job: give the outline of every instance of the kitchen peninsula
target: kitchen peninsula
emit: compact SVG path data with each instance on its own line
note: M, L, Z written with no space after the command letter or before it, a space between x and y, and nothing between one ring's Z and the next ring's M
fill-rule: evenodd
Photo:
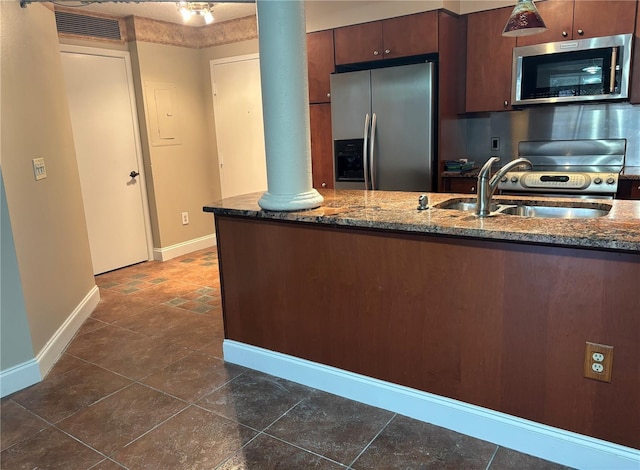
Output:
M466 198L470 195L428 193L429 210L417 210L419 193L372 191L323 191L323 207L300 212L267 212L257 206L258 193L226 199L203 208L214 213L219 254L226 339L381 380L636 449L640 446L640 202L612 200L609 215L590 219L549 219L499 215L478 219L473 213L436 208L446 200ZM610 383L583 378L586 341L614 346L615 356Z

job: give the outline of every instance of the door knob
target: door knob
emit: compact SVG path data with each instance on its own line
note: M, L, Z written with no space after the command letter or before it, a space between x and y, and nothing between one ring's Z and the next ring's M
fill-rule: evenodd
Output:
M134 170L132 171L131 172L129 176L132 178L134 178L138 176L140 174Z

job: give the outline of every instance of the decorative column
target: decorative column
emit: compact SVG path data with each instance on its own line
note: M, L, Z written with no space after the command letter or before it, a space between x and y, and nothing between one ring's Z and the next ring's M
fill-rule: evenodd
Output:
M319 207L324 199L312 186L306 42L304 0L257 0L257 11L262 95L268 189L258 202L263 209L278 211L300 210Z

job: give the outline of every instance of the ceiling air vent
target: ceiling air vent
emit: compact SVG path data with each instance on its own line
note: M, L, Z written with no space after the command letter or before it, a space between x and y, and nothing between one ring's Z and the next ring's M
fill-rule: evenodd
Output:
M113 19L98 17L81 15L60 11L55 11L56 23L58 32L62 33L121 41L120 27L118 19Z

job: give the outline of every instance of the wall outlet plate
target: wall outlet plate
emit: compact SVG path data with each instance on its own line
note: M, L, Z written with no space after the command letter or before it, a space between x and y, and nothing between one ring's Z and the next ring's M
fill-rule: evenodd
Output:
M609 383L611 382L611 378L613 355L613 346L606 345L590 342L586 342L584 360L584 377Z
M34 158L32 161L33 168L35 180L37 181L43 179L47 177L45 163L43 158Z

